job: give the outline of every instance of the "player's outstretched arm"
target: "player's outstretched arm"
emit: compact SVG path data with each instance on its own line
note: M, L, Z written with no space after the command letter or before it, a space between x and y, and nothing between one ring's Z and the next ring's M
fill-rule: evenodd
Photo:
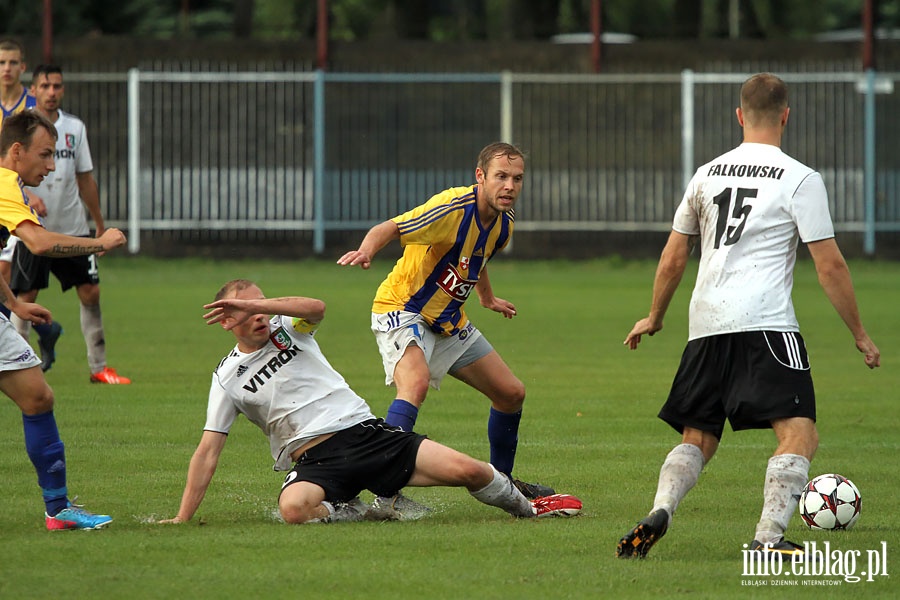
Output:
M636 349L643 335L652 335L663 328L663 321L665 314L683 275L694 241L693 237L673 230L662 252L655 276L650 311L648 316L636 322L623 343L631 349Z
M370 229L357 250L348 252L337 260L337 264L345 266L359 266L364 269L370 268L372 260L377 253L392 240L399 239L400 235L398 226L394 221L389 220L381 223Z
M191 459L185 488L177 515L171 519L159 520L160 524L172 524L186 522L192 518L202 501L217 467L218 460L227 438L227 434L211 431L204 431L200 442Z
M65 257L95 254L117 248L125 244L126 238L122 232L115 228L107 229L99 238L82 238L49 231L30 221L24 221L15 228L15 235L20 238L29 250L35 255L52 257Z
M230 330L257 314L278 315L301 318L313 324L321 322L324 318L326 306L324 301L318 299L298 296L286 297L250 299L236 298L224 298L205 305L205 309L210 311L202 316L208 324L223 323L223 329Z
M880 367L880 351L868 335L861 321L854 289L848 266L834 238L808 243L808 248L815 264L819 282L830 301L854 337L857 349L864 354L865 364L870 368Z

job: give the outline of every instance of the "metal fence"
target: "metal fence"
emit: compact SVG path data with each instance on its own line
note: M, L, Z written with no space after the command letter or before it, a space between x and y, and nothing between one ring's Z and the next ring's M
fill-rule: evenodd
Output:
M326 231L362 230L416 205L446 187L473 183L476 153L487 143L501 138L518 144L529 155L526 182L516 213L519 231L667 231L687 179L696 167L739 143L741 134L734 115L740 85L748 74L700 73L626 75L448 74L389 74L301 72L173 72L133 70L126 74L67 73L67 105L87 123L105 215L110 224L129 227L130 251L139 252L142 231L178 231L189 237L231 231L260 241L287 231L309 232L314 251L324 251ZM900 157L892 150L900 122L900 105L892 92L899 74L788 73L792 111L783 149L823 173L837 230L866 232L868 251L874 251L874 231L900 231Z

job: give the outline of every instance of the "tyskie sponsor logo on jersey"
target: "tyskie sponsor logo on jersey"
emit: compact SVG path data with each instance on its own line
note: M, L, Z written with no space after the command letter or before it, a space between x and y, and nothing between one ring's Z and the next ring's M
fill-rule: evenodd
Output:
M462 302L466 300L476 285L477 280L467 279L461 276L453 265L449 265L437 282L438 286L450 296L454 299Z

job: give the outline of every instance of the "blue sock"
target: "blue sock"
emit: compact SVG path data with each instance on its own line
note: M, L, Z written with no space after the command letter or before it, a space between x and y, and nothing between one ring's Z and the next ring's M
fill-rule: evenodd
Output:
M388 410L384 421L389 425L399 427L404 431L408 432L413 431L417 418L418 412L418 408L412 404L404 400L398 398L393 401Z
M59 436L54 414L50 412L36 415L23 415L23 421L26 450L36 471L48 515L54 516L68 505L66 481L66 470L64 445Z
M491 407L488 425L488 437L490 448L490 463L500 472L508 475L512 473L517 448L519 424L522 414L521 410L511 414L501 412Z

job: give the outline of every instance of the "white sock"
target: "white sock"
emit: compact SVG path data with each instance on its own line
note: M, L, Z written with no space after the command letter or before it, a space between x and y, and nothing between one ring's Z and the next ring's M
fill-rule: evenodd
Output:
M469 492L472 496L483 503L500 508L512 515L518 517L533 517L534 513L531 503L513 484L510 478L500 473L496 468L491 465L494 476L491 482L481 489Z
M673 515L678 505L691 488L696 484L705 462L701 449L693 444L682 443L671 450L663 464L660 470L657 492L654 501L653 512L660 508L665 509L669 516L670 524Z
M790 519L797 507L799 496L808 479L810 462L805 457L794 454L783 454L771 457L768 462L764 491L764 502L761 517L756 529L755 539L763 544L776 543L782 540Z
M92 374L100 371L106 366L105 339L100 306L99 304L90 306L82 304L80 308L80 318L82 331L87 350L87 356L90 370Z
M28 343L32 326L30 321L21 319L13 313L10 316L10 320L15 327L17 331Z

